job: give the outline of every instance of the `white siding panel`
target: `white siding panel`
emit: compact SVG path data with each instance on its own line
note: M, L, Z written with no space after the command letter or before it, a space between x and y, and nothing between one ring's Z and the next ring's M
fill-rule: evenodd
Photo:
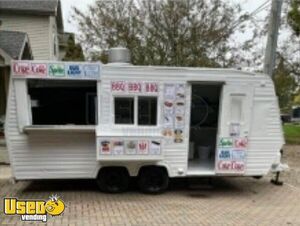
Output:
M11 86L10 95L10 102L8 108L8 122L6 128L6 133L10 157L15 179L37 179L68 178L95 178L99 166L96 160L95 133L80 133L76 132L72 133L55 132L42 132L38 133L22 134L18 132L15 92L13 86Z

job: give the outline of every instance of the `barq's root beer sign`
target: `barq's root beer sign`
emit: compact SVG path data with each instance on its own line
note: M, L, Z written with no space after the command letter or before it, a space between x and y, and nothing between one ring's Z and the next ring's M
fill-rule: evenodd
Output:
M78 79L100 79L100 64L94 63L83 63L85 64L67 63L60 62L54 63L45 63L31 62L15 61L12 65L12 72L14 76L19 77L24 77L55 78Z

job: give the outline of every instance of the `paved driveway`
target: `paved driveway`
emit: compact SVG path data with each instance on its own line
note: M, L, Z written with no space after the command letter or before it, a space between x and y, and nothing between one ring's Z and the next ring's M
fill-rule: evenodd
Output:
M19 182L13 186L4 176L0 181L1 197L10 196L27 199L46 199L52 194L58 194L65 202L67 207L63 215L58 217L52 217L48 219L48 225L127 225L135 225L139 226L150 225L221 225L300 225L300 185L299 181L300 157L300 146L286 147L284 159L293 167L291 171L285 174L283 178L287 183L283 186L275 186L269 183L269 177L258 180L247 178L215 179L210 187L204 181L173 180L169 191L161 195L148 195L140 194L134 186L128 193L113 195L100 193L94 181L89 180ZM19 217L11 217L0 214L0 224L22 224ZM10 169L2 167L2 172ZM1 198L0 207L4 206Z

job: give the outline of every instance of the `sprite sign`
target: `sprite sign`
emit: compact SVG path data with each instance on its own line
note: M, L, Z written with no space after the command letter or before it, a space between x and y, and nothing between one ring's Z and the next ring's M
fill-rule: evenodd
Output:
M49 75L55 77L64 77L65 75L65 69L64 64L49 64Z

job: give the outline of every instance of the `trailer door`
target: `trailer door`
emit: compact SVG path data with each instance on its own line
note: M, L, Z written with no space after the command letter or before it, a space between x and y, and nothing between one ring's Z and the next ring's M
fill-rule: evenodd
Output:
M224 85L221 98L220 109L219 125L217 141L216 161L216 173L223 174L241 174L245 173L248 140L251 124L251 117L253 109L253 87L249 85L243 85L238 84L234 85Z

